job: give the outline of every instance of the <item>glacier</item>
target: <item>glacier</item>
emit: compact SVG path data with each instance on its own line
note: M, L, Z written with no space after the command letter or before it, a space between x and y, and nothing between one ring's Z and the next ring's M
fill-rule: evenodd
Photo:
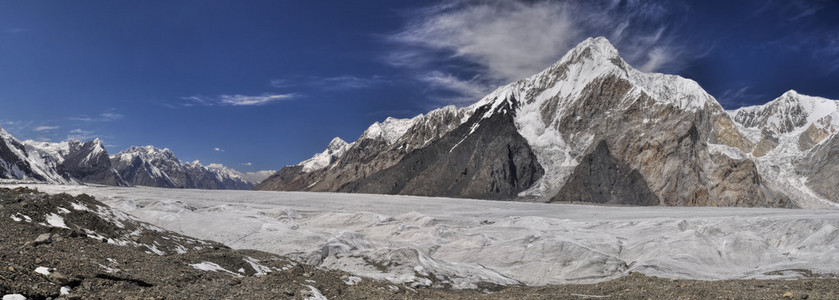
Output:
M419 286L450 286L456 288L476 288L480 283L537 285L602 282L634 272L663 277L709 280L739 279L794 278L810 273L839 273L839 210L691 207L630 207L532 203L385 195L291 192L188 190L156 188L53 185L27 185L51 193L89 194L103 202L152 224L190 236L217 241L236 249L254 249L289 256L306 263L347 271L360 276Z

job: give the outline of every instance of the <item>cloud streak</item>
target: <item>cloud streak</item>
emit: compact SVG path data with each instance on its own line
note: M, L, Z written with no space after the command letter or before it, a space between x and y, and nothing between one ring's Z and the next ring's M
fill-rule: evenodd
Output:
M437 88L453 92L456 96L442 98L443 102L459 104L470 104L476 99L486 94L486 91L492 88L486 84L486 82L481 81L475 76L467 81L449 73L445 73L438 71L432 71L418 77L418 79L433 88Z
M762 100L766 99L766 94L761 94L755 93L751 91L752 87L748 86L737 89L733 89L725 90L718 98L717 96L717 101L727 109L733 108L737 108Z
M270 81L270 85L277 88L300 87L320 88L331 91L338 91L349 90L366 89L391 82L382 76L363 77L348 75L342 75L340 76L327 77L311 76L302 76L280 79L274 79Z
M54 130L59 128L59 126L38 126L33 129L33 130L37 132L45 131L49 131Z
M119 120L124 118L124 115L110 111L111 112L104 112L98 115L92 117L88 116L82 116L67 118L72 121L95 122L109 122Z
M95 133L94 131L89 130L85 130L77 128L70 131L67 137L67 139L78 140L82 141L89 140L96 138Z
M298 97L298 95L293 93L287 94L277 94L265 93L267 94L255 95L242 95L238 94L232 95L222 95L215 97L208 97L199 95L184 97L180 99L188 101L182 105L188 107L197 105L202 106L259 106L281 101L288 100Z
M686 12L689 7L675 1L657 3L652 1L568 1L564 2L542 1L477 1L465 0L445 3L410 12L407 24L403 29L386 37L397 48L387 57L387 62L394 66L412 69L422 74L415 78L433 88L459 93L465 97L486 93L493 87L532 75L554 63L579 42L588 37L605 36L614 44L629 63L645 71L674 72L684 67L680 62L688 58L699 56L703 49L693 49L679 45L674 28L680 26L673 15ZM469 74L456 78L445 78L439 74L453 74L446 69L470 70ZM462 82L473 83L468 88Z

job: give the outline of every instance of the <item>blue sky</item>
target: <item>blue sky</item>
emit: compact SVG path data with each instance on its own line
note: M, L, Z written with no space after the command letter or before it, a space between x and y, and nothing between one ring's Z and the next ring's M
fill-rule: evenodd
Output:
M643 70L677 74L696 80L727 108L764 103L792 88L803 93L839 100L839 3L830 1L290 1L0 1L0 125L20 139L53 140L102 138L111 154L137 144L171 148L182 160L222 164L244 171L274 169L306 159L326 146L333 136L354 141L367 126L388 116L410 117L447 104L467 105L497 86L542 70L587 36L606 36L632 65Z

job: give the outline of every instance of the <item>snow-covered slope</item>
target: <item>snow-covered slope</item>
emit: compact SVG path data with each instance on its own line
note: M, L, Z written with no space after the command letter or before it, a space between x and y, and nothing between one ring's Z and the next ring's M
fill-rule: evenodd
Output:
M181 162L172 151L166 148L162 149L152 146L133 146L115 155L110 158L113 165L122 178L133 185L160 187L182 188L221 189L248 189L253 185L241 177L236 171L220 166L207 167L197 161L186 163Z
M753 143L765 143L765 148L755 155L760 156L772 153L790 155L807 151L839 129L839 101L799 94L791 89L779 97L763 105L744 107L728 112L741 127L741 129Z
M822 128L829 126L834 128L839 127L839 105L837 101L824 98L804 95L800 94L794 90L789 90L779 97L765 104L740 108L729 112L736 121L747 128L767 129L775 133L783 134L815 124Z
M62 163L62 159L59 159L60 155L51 153L45 154L23 144L3 129L0 127L0 178L7 179L29 181L40 181L44 182L65 184L74 183L73 180L58 170L57 166ZM53 149L56 153L61 149Z
M420 116L408 119L400 119L389 117L382 122L376 122L369 127L361 136L358 140L367 139L382 139L389 144L393 144L398 139L404 135L407 131L417 120Z
M29 140L23 142L29 152L39 154L49 166L80 182L87 183L122 186L128 185L119 175L111 165L110 158L101 141L98 139L86 142L71 140L56 143L46 142L40 142Z
M342 156L351 145L346 143L346 142L338 137L335 137L329 144L324 152L316 154L311 158L300 163L304 172L310 172L324 168ZM374 125L378 130L382 127L376 123Z
M838 143L834 141L839 130L839 101L799 94L793 89L766 104L741 108L727 112L733 119L737 127L753 144L753 149L728 149L732 154L752 159L757 163L761 175L773 185L786 192L800 207L819 208L839 208L839 199L833 191L839 182L830 180L836 176L834 166L839 162L839 157L830 154Z

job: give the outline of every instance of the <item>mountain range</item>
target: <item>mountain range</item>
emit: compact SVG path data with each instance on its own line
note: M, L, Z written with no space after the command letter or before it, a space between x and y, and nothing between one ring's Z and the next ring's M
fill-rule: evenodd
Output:
M335 137L325 151L297 165L287 166L254 187L261 190L340 192L398 194L544 202L575 202L626 205L801 207L839 207L839 176L835 176L839 149L839 105L837 101L803 95L791 90L763 105L726 110L694 81L674 75L641 72L629 65L607 39L601 37L584 40L550 67L532 76L500 87L469 107L448 106L408 119L390 118L372 125L352 144Z
M95 184L117 186L129 186L133 185L172 188L227 189L250 189L256 183L268 176L265 172L242 173L217 164L203 165L199 162L181 162L171 150L158 148L151 146L131 147L113 156L109 155L99 139L85 142L71 140L55 143L49 142L19 141L0 127L0 178L9 181L33 181L60 184Z
M591 203L619 205L718 206L833 208L839 206L839 151L839 101L803 95L791 90L763 105L726 110L694 81L674 75L642 72L629 65L607 39L601 37L584 40L554 64L539 73L501 87L467 107L446 106L408 119L389 118L373 124L352 144L335 137L324 151L302 162L274 172L243 173L215 164L180 161L171 150L137 145L110 157L99 139L85 142L73 140L57 143L18 140L0 128L0 178L66 184L86 183L121 186L137 185L172 188L231 189L397 194L522 201Z

